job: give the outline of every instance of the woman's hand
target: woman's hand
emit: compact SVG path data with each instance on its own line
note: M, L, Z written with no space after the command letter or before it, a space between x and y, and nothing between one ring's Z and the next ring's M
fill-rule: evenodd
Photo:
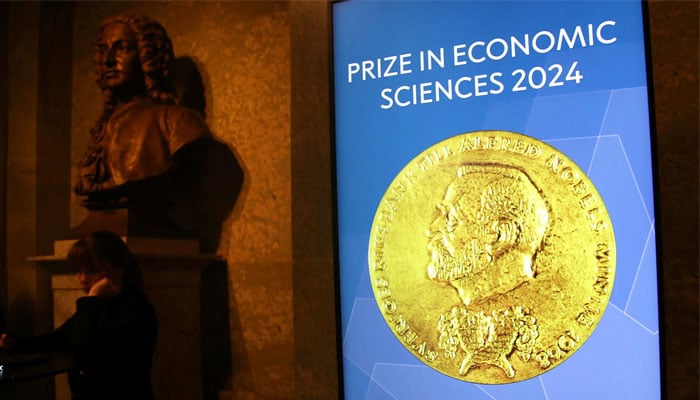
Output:
M92 286L88 292L88 296L95 296L103 298L110 298L116 296L121 290L121 285L118 283L107 277L101 279Z
M13 345L15 341L10 337L6 334L4 333L0 335L0 349L7 349Z

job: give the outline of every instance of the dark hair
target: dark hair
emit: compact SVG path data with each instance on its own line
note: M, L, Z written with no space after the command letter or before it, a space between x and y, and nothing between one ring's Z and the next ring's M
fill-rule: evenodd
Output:
M140 61L146 93L154 102L162 104L179 104L179 100L176 95L173 88L175 58L171 41L162 25L156 21L144 16L137 16L129 14L121 14L108 17L103 20L98 35L98 40L104 27L113 23L121 23L127 25L136 35ZM111 175L106 165L106 157L104 153L104 126L116 108L117 102L117 96L108 88L104 87L98 69L98 60L95 58L95 67L98 74L98 83L102 89L103 97L103 110L96 123L90 131L90 140L87 150L79 164L81 169L86 169L91 176L88 181L93 183L92 187L82 187L86 183L81 179L75 188L76 194L84 194L97 190L100 183L106 182L110 179Z
M134 256L120 236L112 232L104 230L91 232L78 240L70 249L68 255L68 262L78 271L90 273L104 273L111 277L121 273L121 286L142 291L143 287L141 272Z

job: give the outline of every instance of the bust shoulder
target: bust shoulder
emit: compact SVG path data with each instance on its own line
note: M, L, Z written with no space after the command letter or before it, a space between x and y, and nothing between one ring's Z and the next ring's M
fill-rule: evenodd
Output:
M211 137L211 132L203 116L196 111L183 105L159 105L161 112L161 119L162 133L171 154L174 154L183 146L197 139Z
M194 140L212 136L209 128L202 115L196 111L183 105L159 103L147 97L140 97L118 108L110 120L120 127L129 126L128 130L132 131L131 135L123 136L128 137L135 134L140 137L147 137L142 134L146 131L153 132L154 128L158 131L161 138L167 146L168 150L171 155L178 151L181 147ZM133 141L133 138L128 141Z

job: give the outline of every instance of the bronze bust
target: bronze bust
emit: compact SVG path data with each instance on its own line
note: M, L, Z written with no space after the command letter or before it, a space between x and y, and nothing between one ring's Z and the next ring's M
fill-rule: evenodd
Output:
M103 20L95 45L94 62L98 83L103 95L103 112L91 130L88 147L78 166L77 183L74 190L77 195L86 197L81 203L92 212L84 224L86 229L107 228L116 231L127 229L103 226L108 219L103 218L113 210L128 210L128 233L153 236L198 236L198 228L191 226L200 214L215 210L203 210L195 203L206 197L201 191L211 190L212 152L216 153L214 159L223 160L216 168L228 168L228 185L233 184L237 188L234 192L228 191L225 208L229 211L241 186L241 170L228 148L222 158L222 144L214 140L202 114L181 104L173 86L176 62L171 41L163 27L157 22L147 17L128 15L114 15ZM208 187L202 187L202 177L209 175ZM188 212L177 211L178 205L180 209L191 208Z

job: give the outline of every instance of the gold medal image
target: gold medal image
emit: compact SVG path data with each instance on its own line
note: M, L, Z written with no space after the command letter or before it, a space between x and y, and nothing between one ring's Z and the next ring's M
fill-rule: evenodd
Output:
M535 377L561 364L583 345L598 324L609 301L615 275L615 242L612 224L602 199L589 179L577 165L555 148L529 136L503 131L479 131L455 136L435 144L411 160L396 176L379 203L370 233L368 257L370 280L377 303L387 325L399 342L423 363L444 374L463 381L491 384L511 383Z

